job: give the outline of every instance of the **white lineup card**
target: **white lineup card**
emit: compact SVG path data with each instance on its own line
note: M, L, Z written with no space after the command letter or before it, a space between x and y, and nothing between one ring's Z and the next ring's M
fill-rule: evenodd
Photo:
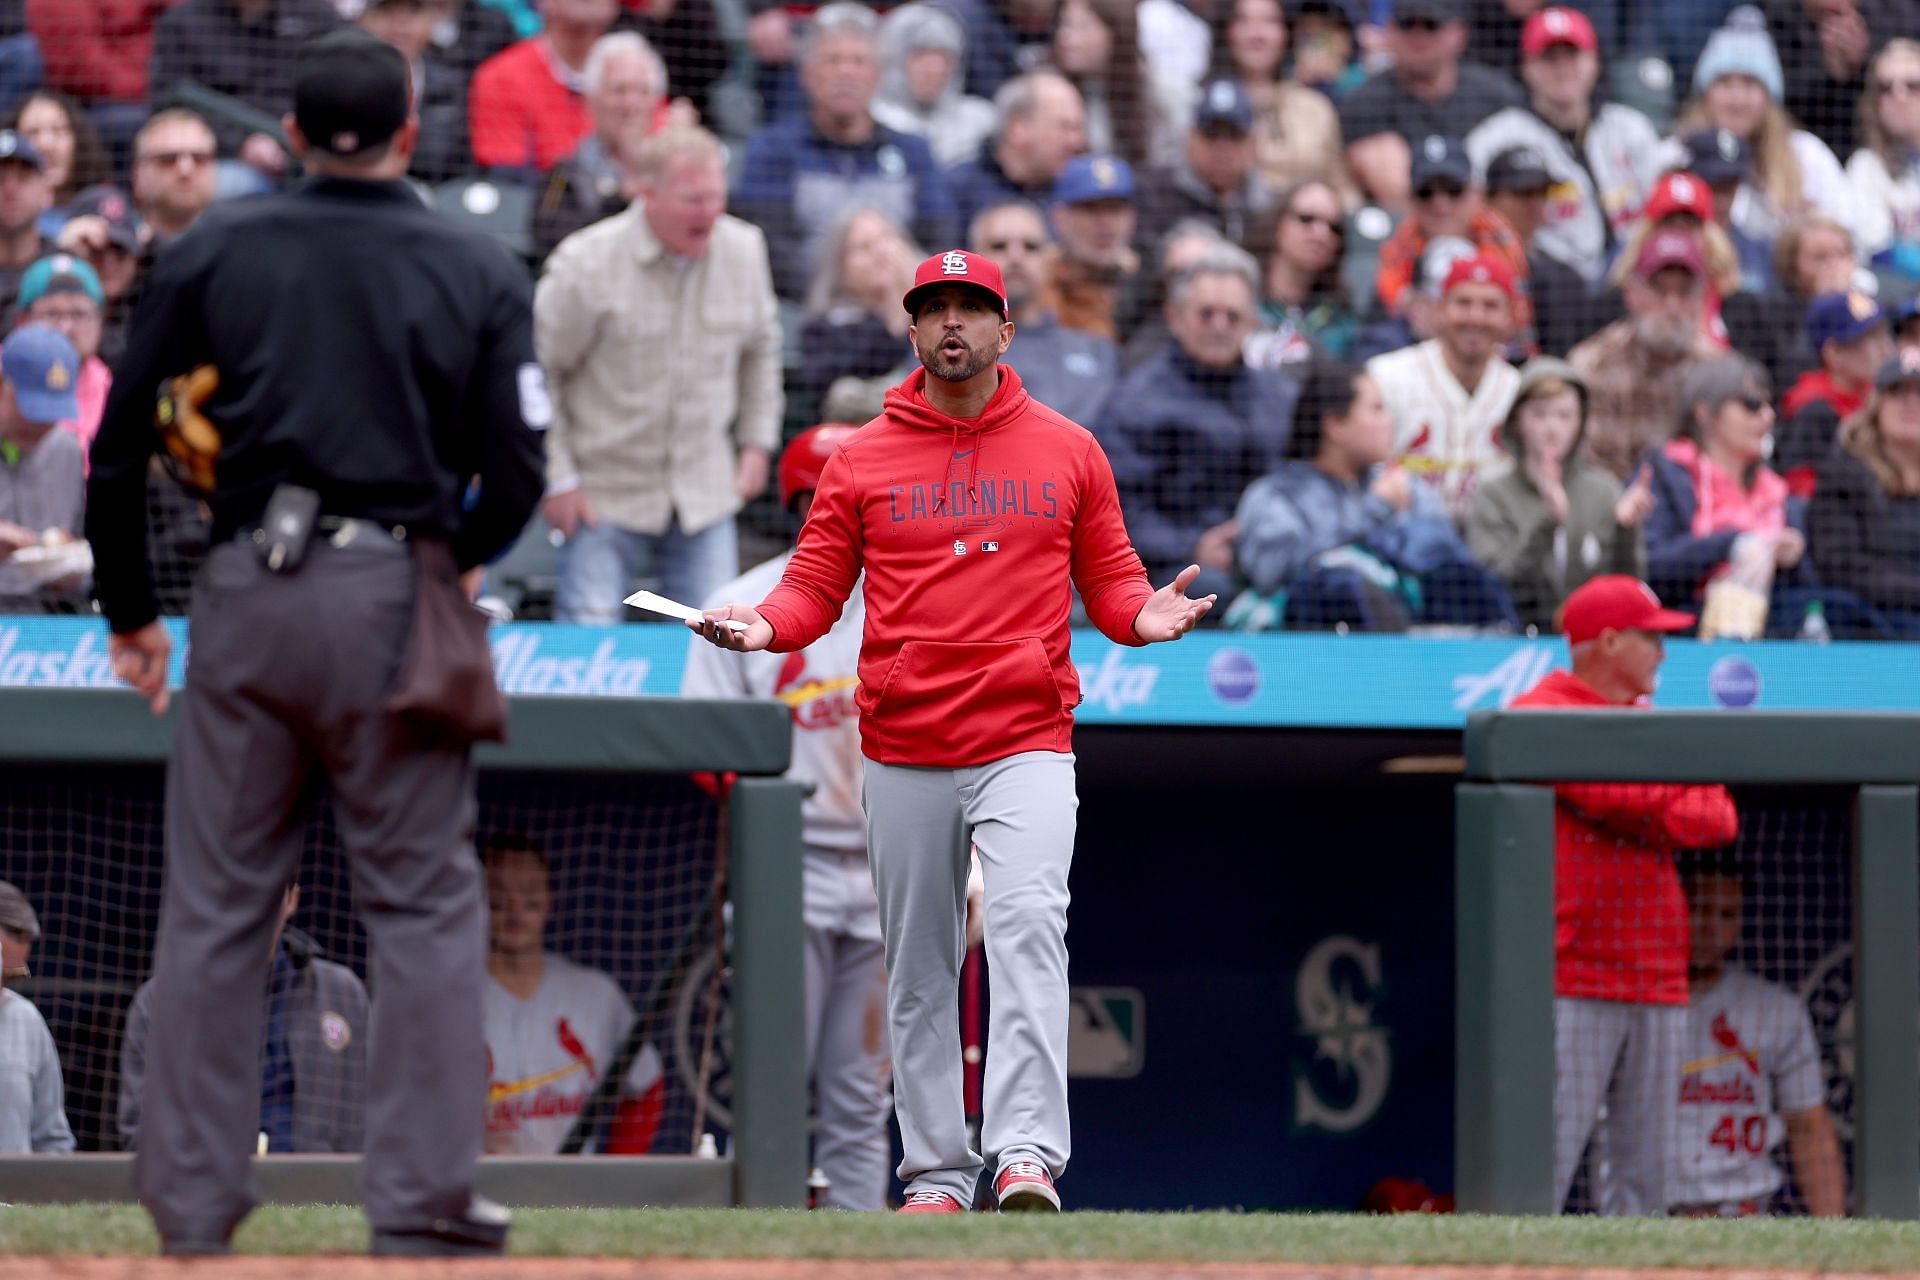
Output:
M693 608L651 591L641 590L625 598L624 603L630 606L686 622L700 622L703 616L701 611ZM735 620L726 620L720 625L735 631L745 631L749 624Z

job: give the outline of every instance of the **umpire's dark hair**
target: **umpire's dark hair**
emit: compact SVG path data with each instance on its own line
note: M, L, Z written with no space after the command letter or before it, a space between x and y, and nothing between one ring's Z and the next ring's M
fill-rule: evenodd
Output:
M1309 363L1301 380L1300 393L1295 405L1287 447L1287 457L1312 460L1320 450L1326 420L1331 417L1343 417L1350 413L1357 398L1357 382L1366 373L1362 367L1331 357L1317 357Z

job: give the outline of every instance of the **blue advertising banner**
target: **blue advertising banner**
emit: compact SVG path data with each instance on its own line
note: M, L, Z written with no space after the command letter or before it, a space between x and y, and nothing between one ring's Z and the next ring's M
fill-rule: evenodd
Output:
M1126 649L1089 630L1076 632L1072 649L1085 692L1078 719L1086 724L1429 729L1457 728L1471 710L1504 705L1568 656L1558 639L1197 633L1173 645ZM1920 710L1920 644L1672 643L1658 702L1668 708ZM499 680L508 693L584 696L670 696L677 692L689 637L679 626L643 624L604 628L512 622L495 627L491 642ZM104 628L96 619L0 617L0 687L112 687ZM185 623L175 620L174 682L184 668Z

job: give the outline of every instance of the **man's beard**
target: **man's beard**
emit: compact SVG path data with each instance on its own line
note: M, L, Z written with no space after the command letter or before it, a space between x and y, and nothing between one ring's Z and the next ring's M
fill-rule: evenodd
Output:
M1635 340L1644 348L1656 356L1672 358L1686 354L1692 346L1695 329L1690 322L1662 317L1639 317L1634 320Z
M959 366L950 366L943 363L941 358L947 338L943 337L930 352L925 350L920 353L921 362L930 375L954 383L967 381L979 375L994 363L995 355L981 348L977 348L960 340L967 353L966 359Z

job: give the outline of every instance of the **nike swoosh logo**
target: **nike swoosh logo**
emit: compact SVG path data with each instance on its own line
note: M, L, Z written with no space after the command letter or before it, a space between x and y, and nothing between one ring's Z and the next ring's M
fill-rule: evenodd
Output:
M955 451L952 456L956 459L964 458L970 455L974 451L971 449L961 451Z

